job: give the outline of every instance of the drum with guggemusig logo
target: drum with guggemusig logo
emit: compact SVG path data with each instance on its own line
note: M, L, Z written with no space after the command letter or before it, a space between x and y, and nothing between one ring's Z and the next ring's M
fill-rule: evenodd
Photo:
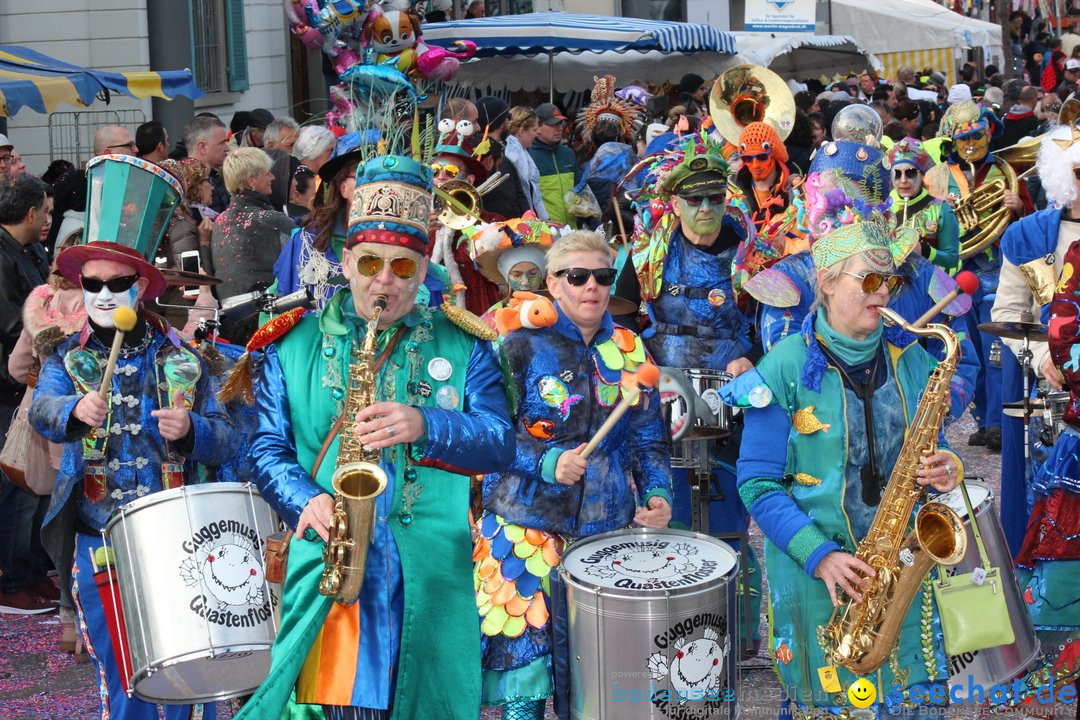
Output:
M579 540L566 550L559 572L566 587L569 621L571 717L577 720L657 720L734 718L737 691L735 641L737 553L725 543L703 534L683 530L638 528L607 533Z
M127 692L145 700L163 704L208 702L249 694L263 682L270 667L270 652L276 633L280 589L265 580L263 551L266 538L280 526L272 510L251 484L227 482L185 486L148 495L123 506L104 531L115 562L116 582L103 582L101 592L109 605L121 608L112 620L119 661Z

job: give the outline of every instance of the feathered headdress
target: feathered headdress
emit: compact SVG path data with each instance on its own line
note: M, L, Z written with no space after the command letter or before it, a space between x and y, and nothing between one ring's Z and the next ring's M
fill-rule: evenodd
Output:
M632 139L635 130L641 121L641 108L616 96L615 79L611 74L601 77L594 77L594 88L592 92L590 104L581 111L578 117L579 124L583 126L586 138L590 137L595 126L602 121L618 126L622 137L626 141Z

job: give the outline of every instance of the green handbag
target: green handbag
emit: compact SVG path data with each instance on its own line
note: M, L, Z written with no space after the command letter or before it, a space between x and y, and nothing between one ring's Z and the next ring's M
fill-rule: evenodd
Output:
M939 610L946 651L950 656L1013 643L1015 639L1007 608L1003 582L1010 579L1002 576L999 568L990 565L966 487L961 479L960 486L981 561L981 567L970 573L948 576L942 567L938 565L938 579L932 582L934 594ZM985 575L979 583L975 579L980 570L985 570Z

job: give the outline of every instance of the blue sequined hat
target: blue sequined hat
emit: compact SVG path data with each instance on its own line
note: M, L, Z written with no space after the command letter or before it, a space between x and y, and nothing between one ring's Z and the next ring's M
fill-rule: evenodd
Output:
M428 242L428 228L432 206L433 173L430 167L406 156L388 155L373 158L358 165L353 201L350 209L347 246L365 242L394 245L425 254Z
M848 141L831 141L822 145L816 152L811 162L808 174L821 173L831 170L838 170L846 177L862 185L865 189L863 195L868 202L881 203L888 197L891 190L891 180L885 164L885 155L881 150L859 143Z

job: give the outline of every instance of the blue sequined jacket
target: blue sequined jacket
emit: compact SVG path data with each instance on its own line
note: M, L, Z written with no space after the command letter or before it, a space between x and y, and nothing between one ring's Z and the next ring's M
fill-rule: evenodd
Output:
M172 444L176 455L182 455L187 482L194 482L196 464L219 465L234 457L236 432L224 407L217 399L218 386L201 357L182 344L175 332L165 324L147 324L147 343L127 355L122 352L112 381L112 405L103 430L109 434L104 449L105 497L91 503L83 487L87 466L84 440L92 430L73 417L73 409L86 391L96 391L110 350L86 328L61 343L42 365L29 418L34 429L51 441L64 444L57 484L43 525L49 525L71 500L81 520L95 530L104 528L112 512L121 505L163 488L163 463L171 461L152 412L169 403L174 390L184 391L191 414L190 448L183 441Z
M633 332L615 326L607 313L594 340L586 345L577 327L561 311L554 326L533 330L523 329L511 333L503 340L518 398L517 415L513 418L518 448L508 472L486 475L483 485L484 508L518 525L575 537L588 536L625 527L632 521L637 505L644 505L651 496L659 496L671 503L669 432L662 416L658 394L653 390L643 391L639 403L628 411L590 456L588 469L580 482L568 486L554 482L554 469L561 453L589 441L619 401L621 375L646 359L643 344ZM636 483L636 494L631 485L631 475Z

